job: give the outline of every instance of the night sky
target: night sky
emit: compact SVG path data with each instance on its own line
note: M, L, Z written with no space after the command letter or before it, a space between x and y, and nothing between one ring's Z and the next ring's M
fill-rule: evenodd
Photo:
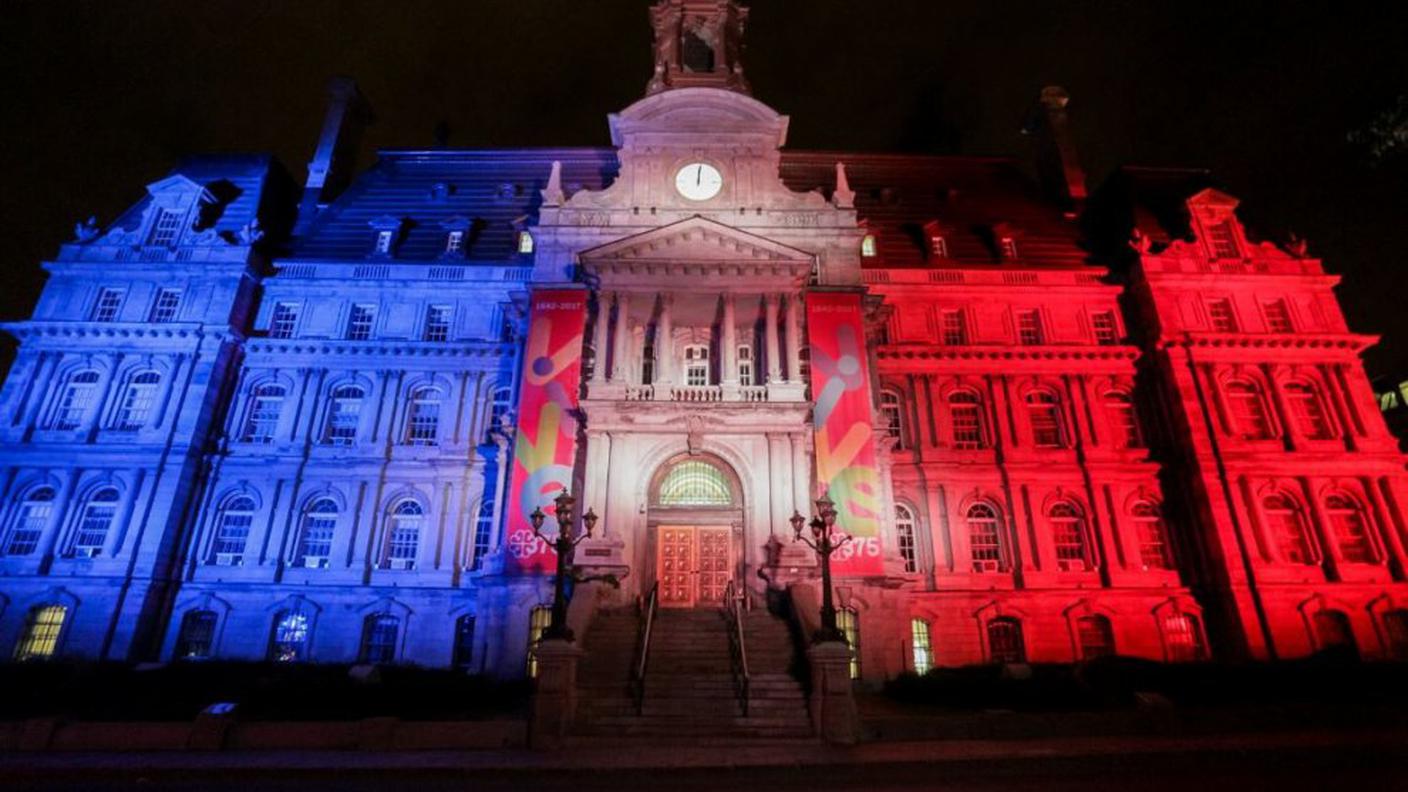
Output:
M1081 155L1094 186L1119 164L1207 167L1242 203L1242 218L1274 240L1296 230L1346 283L1339 289L1353 330L1384 334L1384 343L1368 357L1371 373L1408 377L1408 320L1400 291L1408 215L1408 153L1377 160L1347 138L1408 95L1408 24L1392 18L1393 3L1218 2L1202 9L1193 3L1087 2L753 0L746 64L756 97L791 116L791 147L1028 156L1028 142L1015 133L1042 85L1066 85ZM437 121L449 123L451 146L607 145L606 115L640 98L651 68L647 0L371 2L300 0L89 2L0 0L0 63L6 76L0 137L0 216L4 231L0 320L26 317L43 282L39 266L87 215L107 224L186 153L271 151L301 180L321 123L326 78L339 73L356 77L378 113L366 148L430 146Z

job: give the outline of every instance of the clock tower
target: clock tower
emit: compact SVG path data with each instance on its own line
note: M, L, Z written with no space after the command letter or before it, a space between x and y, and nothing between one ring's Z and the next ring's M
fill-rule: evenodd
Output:
M744 31L748 10L729 0L662 0L651 8L650 16L654 34L654 70L647 87L648 96L671 88L692 87L715 87L747 94L750 90L741 61Z

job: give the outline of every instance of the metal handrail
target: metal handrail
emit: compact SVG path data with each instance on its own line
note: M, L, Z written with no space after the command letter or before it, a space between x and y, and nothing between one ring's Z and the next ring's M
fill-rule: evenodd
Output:
M658 609L658 582L651 587L642 604L642 623L637 660L632 670L632 688L637 714L643 714L643 703L645 691L645 678L654 620Z
M739 698L743 716L748 717L751 681L744 634L742 610L746 602L746 590L731 579L726 587L723 599L724 611L728 622L730 651L737 694Z

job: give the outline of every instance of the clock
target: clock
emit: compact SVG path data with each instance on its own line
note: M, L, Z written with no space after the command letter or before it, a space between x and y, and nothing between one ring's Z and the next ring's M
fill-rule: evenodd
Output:
M683 166L676 174L675 185L678 192L687 199L697 201L707 200L717 195L722 188L723 178L719 171L712 165L697 162Z

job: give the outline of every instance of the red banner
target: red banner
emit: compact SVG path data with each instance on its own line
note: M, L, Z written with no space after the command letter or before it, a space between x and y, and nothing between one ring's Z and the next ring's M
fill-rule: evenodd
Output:
M541 533L552 538L557 532L554 498L571 484L576 448L578 397L583 339L587 310L587 292L583 289L547 289L532 292L527 340L520 386L516 433L505 532L508 572L545 572L555 568L555 550L534 535L529 515L540 507L546 516Z
M880 530L882 495L873 439L872 407L860 293L853 292L813 292L806 295L807 324L811 353L811 384L814 407L815 449L818 483L827 489L837 511L836 529L853 538L832 556L833 570L837 575L877 575L883 573Z

